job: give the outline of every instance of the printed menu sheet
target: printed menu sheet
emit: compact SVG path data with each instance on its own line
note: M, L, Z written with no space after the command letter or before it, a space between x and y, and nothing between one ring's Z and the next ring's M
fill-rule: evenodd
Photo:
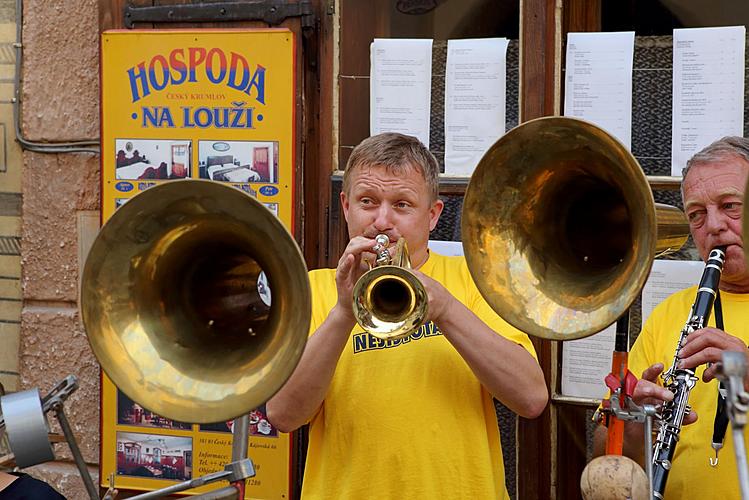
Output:
M428 148L429 142L431 99L432 39L375 39L371 45L370 52L371 71L370 76L370 134L374 135L385 132L397 132L417 137Z
M629 149L631 145L632 99L632 78L634 39L634 32L617 32L613 33L569 33L567 46L564 115L591 121L610 133Z
M673 35L673 88L672 143L672 175L680 177L688 159L704 147L727 135L743 136L745 43L745 26L734 27L675 29Z
M470 176L483 155L505 132L506 84L506 54L509 41L503 38L448 40L445 85L445 174Z

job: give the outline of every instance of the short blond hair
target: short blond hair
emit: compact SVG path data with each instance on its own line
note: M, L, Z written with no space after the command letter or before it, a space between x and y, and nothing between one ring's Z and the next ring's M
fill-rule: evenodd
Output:
M433 201L438 198L439 188L439 166L435 157L417 138L399 133L388 132L369 137L356 146L348 160L343 177L343 192L349 193L351 174L358 169L365 166L376 167L383 167L390 172L402 172L415 167L423 176Z

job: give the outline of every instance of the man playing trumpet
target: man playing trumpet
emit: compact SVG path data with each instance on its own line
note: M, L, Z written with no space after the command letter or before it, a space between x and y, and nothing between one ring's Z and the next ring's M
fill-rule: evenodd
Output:
M438 197L438 161L416 138L388 132L367 139L354 149L345 169L341 202L351 238L336 268L310 272L313 300L311 334L300 363L286 384L266 405L271 424L287 433L309 422L309 447L302 492L302 498L507 498L500 442L492 395L520 416L534 418L542 412L549 396L529 338L500 319L484 301L472 280L463 258L441 256L427 250L429 232L436 226L444 204ZM378 340L358 327L352 309L353 285L375 259L375 236L385 234L392 244L405 237L413 268L428 294L427 322L412 334L397 340Z
M680 360L676 368L695 369L695 375L701 379L691 391L688 403L693 409L686 417L668 476L664 498L739 498L739 487L733 448L729 434L715 466L715 452L711 446L718 398L717 366L723 351L743 351L749 361L749 274L744 253L742 235L742 219L744 192L749 174L749 140L738 137L726 137L706 147L689 161L683 175L682 196L694 243L704 261L713 247L726 246L726 256L714 309L708 327L690 333L678 353ZM681 332L695 296L695 286L670 296L656 308L646 322L629 355L629 367L634 374L642 373L632 397L636 405L659 404L673 399L674 394L659 384L661 373L671 365ZM624 454L642 463L644 459L642 424L626 424ZM601 454L606 433L604 427L596 430L596 451ZM749 389L749 380L745 380L745 388Z

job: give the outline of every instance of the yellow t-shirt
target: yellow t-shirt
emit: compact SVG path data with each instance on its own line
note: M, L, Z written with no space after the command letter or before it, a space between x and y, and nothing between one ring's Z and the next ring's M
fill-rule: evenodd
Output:
M492 398L479 382L466 363L433 323L429 322L412 335L401 340L381 341L364 333L358 325L352 330L351 337L340 358L328 393L320 409L310 422L309 445L302 491L303 499L352 499L365 498L388 499L507 499L499 432ZM524 347L535 357L535 352L527 336L507 324L494 313L478 292L462 257L446 257L432 253L420 270L442 284L491 328ZM322 323L336 302L335 270L325 269L310 272L313 299L311 333Z
M664 497L668 499L693 498L741 498L730 425L727 431L723 448L719 454L718 467L711 467L708 459L715 456L711 445L717 400L718 380L705 383L701 380L705 365L698 367L696 374L700 379L690 393L689 404L697 412L699 419L693 424L682 427L679 441L676 447L672 468L669 473ZM658 362L663 363L666 370L671 366L681 331L687 320L696 292L696 286L676 293L669 297L656 308L648 319L629 356L629 368L638 378L647 367ZM749 342L749 294L736 294L720 292L725 332L742 339L745 343ZM715 326L715 311L709 321L709 326ZM745 439L749 436L749 432L745 432Z

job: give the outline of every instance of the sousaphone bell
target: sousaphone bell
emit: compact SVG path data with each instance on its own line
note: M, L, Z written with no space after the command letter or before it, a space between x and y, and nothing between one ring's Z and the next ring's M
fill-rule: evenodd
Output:
M523 123L500 138L483 156L473 174L465 195L462 216L462 240L468 267L480 291L491 307L510 324L531 335L551 340L571 340L592 335L616 321L638 296L648 276L655 255L680 249L690 232L684 213L676 208L655 203L648 180L637 161L624 145L599 127L581 120L567 117L546 117Z
M266 402L288 378L298 362L307 340L310 316L310 290L306 267L297 244L277 217L255 199L233 187L209 181L185 180L162 183L141 193L119 208L103 227L93 245L86 262L81 285L81 311L89 342L102 368L121 391L146 408L167 418L186 422L205 423L231 420Z

